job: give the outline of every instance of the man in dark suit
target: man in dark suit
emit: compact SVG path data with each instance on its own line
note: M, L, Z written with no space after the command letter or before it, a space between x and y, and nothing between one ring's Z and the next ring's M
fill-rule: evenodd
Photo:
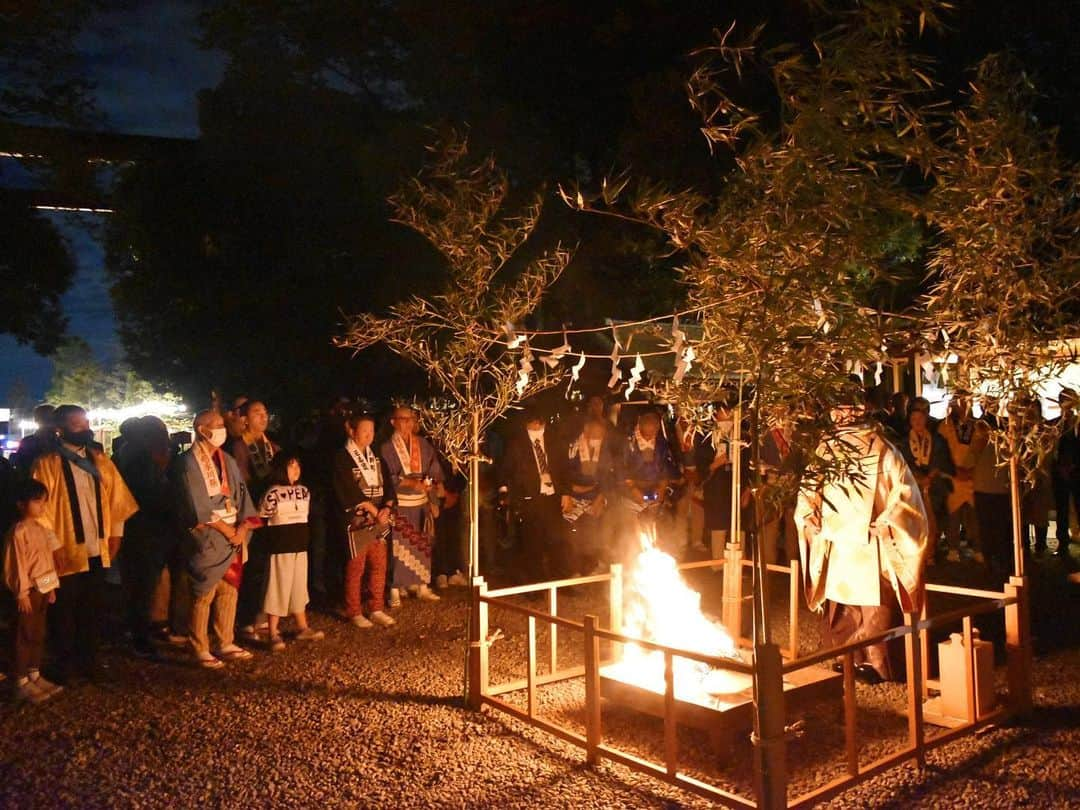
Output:
M524 427L518 426L508 439L502 467L500 492L507 499L519 525L519 578L524 582L545 581L567 574L564 521L561 516L563 509L569 507L570 499L565 485L560 453L556 442L545 437L545 419L537 410L530 410L526 414Z

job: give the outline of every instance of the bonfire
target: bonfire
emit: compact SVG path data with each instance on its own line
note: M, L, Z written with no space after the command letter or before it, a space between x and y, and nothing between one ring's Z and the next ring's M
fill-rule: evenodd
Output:
M642 549L630 569L627 580L623 622L623 634L674 648L703 653L742 662L736 643L722 624L706 615L701 608L701 595L690 587L681 574L674 558L657 547L654 536L643 533L641 539ZM749 676L712 667L697 661L675 656L673 663L674 691L677 700L712 706L725 697L740 693L752 686ZM664 657L662 652L645 649L633 642L622 646L621 658L604 669L604 675L661 694L665 692Z

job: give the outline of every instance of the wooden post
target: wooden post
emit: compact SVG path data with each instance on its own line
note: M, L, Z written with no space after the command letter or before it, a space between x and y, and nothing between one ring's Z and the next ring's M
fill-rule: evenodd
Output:
M906 624L911 632L905 636L905 652L907 671L908 717L909 737L910 743L916 752L916 760L920 769L925 768L923 703L923 690L925 674L922 667L922 648L920 643L919 614L909 611L905 616Z
M857 713L854 651L847 651L843 657L843 693L845 724L845 744L847 759L848 772L850 776L857 776L859 771L859 750L857 730Z
M754 649L754 733L753 737L754 755L754 785L757 807L763 810L776 810L787 807L787 791L785 723L785 701L783 689L782 659L778 646L770 643L758 643Z
M479 711L482 705L482 696L486 695L488 688L488 604L480 599L486 595L487 587L483 577L474 577L472 589L472 602L470 614L467 678L468 692L468 704L471 709Z
M617 562L610 565L609 598L610 628L615 633L623 633L623 566ZM622 657L622 644L618 642L611 642L612 662L619 662Z
M1029 592L1027 578L1014 576L1006 583L1005 591L1008 596L1017 599L1016 603L1005 607L1007 671L1010 701L1013 711L1020 716L1028 714L1032 707L1032 658L1029 604Z
M527 702L528 716L531 718L535 716L536 682L536 616L528 615L527 678Z
M554 674L557 670L557 654L558 632L557 624L549 623L549 637L550 641L549 664L549 673ZM557 615L557 588L553 586L549 590L549 597L548 601L549 615L553 616Z
M591 614L584 616L585 669L586 737L586 761L591 767L599 763L599 747L602 741L601 710L601 697L599 663L599 640L595 634L597 627L597 616Z
M677 769L678 748L673 663L673 654L665 649L664 656L664 677L665 681L664 712L665 767L668 776L675 776Z

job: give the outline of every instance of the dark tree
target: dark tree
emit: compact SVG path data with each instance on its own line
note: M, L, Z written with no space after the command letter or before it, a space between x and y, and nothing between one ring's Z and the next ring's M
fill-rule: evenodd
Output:
M75 272L74 262L63 239L51 222L40 214L0 194L0 269L0 288L5 290L4 316L0 323L0 332L10 334L19 342L30 345L41 354L50 354L56 349L65 332L67 321L62 312L60 298L70 285Z

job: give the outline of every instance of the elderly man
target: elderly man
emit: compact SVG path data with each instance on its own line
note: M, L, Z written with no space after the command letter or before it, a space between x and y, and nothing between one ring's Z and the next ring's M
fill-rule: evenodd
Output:
M222 667L224 661L250 659L251 653L234 644L233 636L238 594L249 531L247 520L255 516L257 510L235 461L221 449L227 437L224 420L218 412L202 411L194 419L194 445L174 461L171 478L176 493L179 515L190 536L191 550L188 567L192 600L190 623L190 642L199 666L214 669ZM214 616L215 654L211 652L208 630L211 610Z
M391 607L397 606L401 593L411 594L425 601L436 601L440 598L430 590L435 518L438 512L434 495L441 490L444 476L434 448L427 440L419 435L419 424L415 410L403 406L395 409L392 419L394 434L380 447L380 456L386 463L397 498L398 514L389 548L388 584Z
M119 550L125 521L138 511L137 504L111 460L93 445L94 436L85 409L74 405L63 405L55 410L54 422L60 431L59 442L52 451L37 458L31 474L48 489L44 519L64 546L56 555L56 569L62 580L54 607L49 612L50 634L57 652L57 678L62 684L74 674L97 680L103 676L97 661L100 628L103 622L104 569L109 568Z
M861 408L849 405L833 409L836 433L819 447L818 455L844 465L837 476L814 491L801 490L794 515L798 533L809 608L824 612L822 645L828 649L884 632L898 623L897 604L909 613L922 609L924 564L928 546L927 517L918 483L899 451L883 437L881 431L865 420ZM894 677L885 643L877 643L856 652L857 676L866 683L879 683Z

